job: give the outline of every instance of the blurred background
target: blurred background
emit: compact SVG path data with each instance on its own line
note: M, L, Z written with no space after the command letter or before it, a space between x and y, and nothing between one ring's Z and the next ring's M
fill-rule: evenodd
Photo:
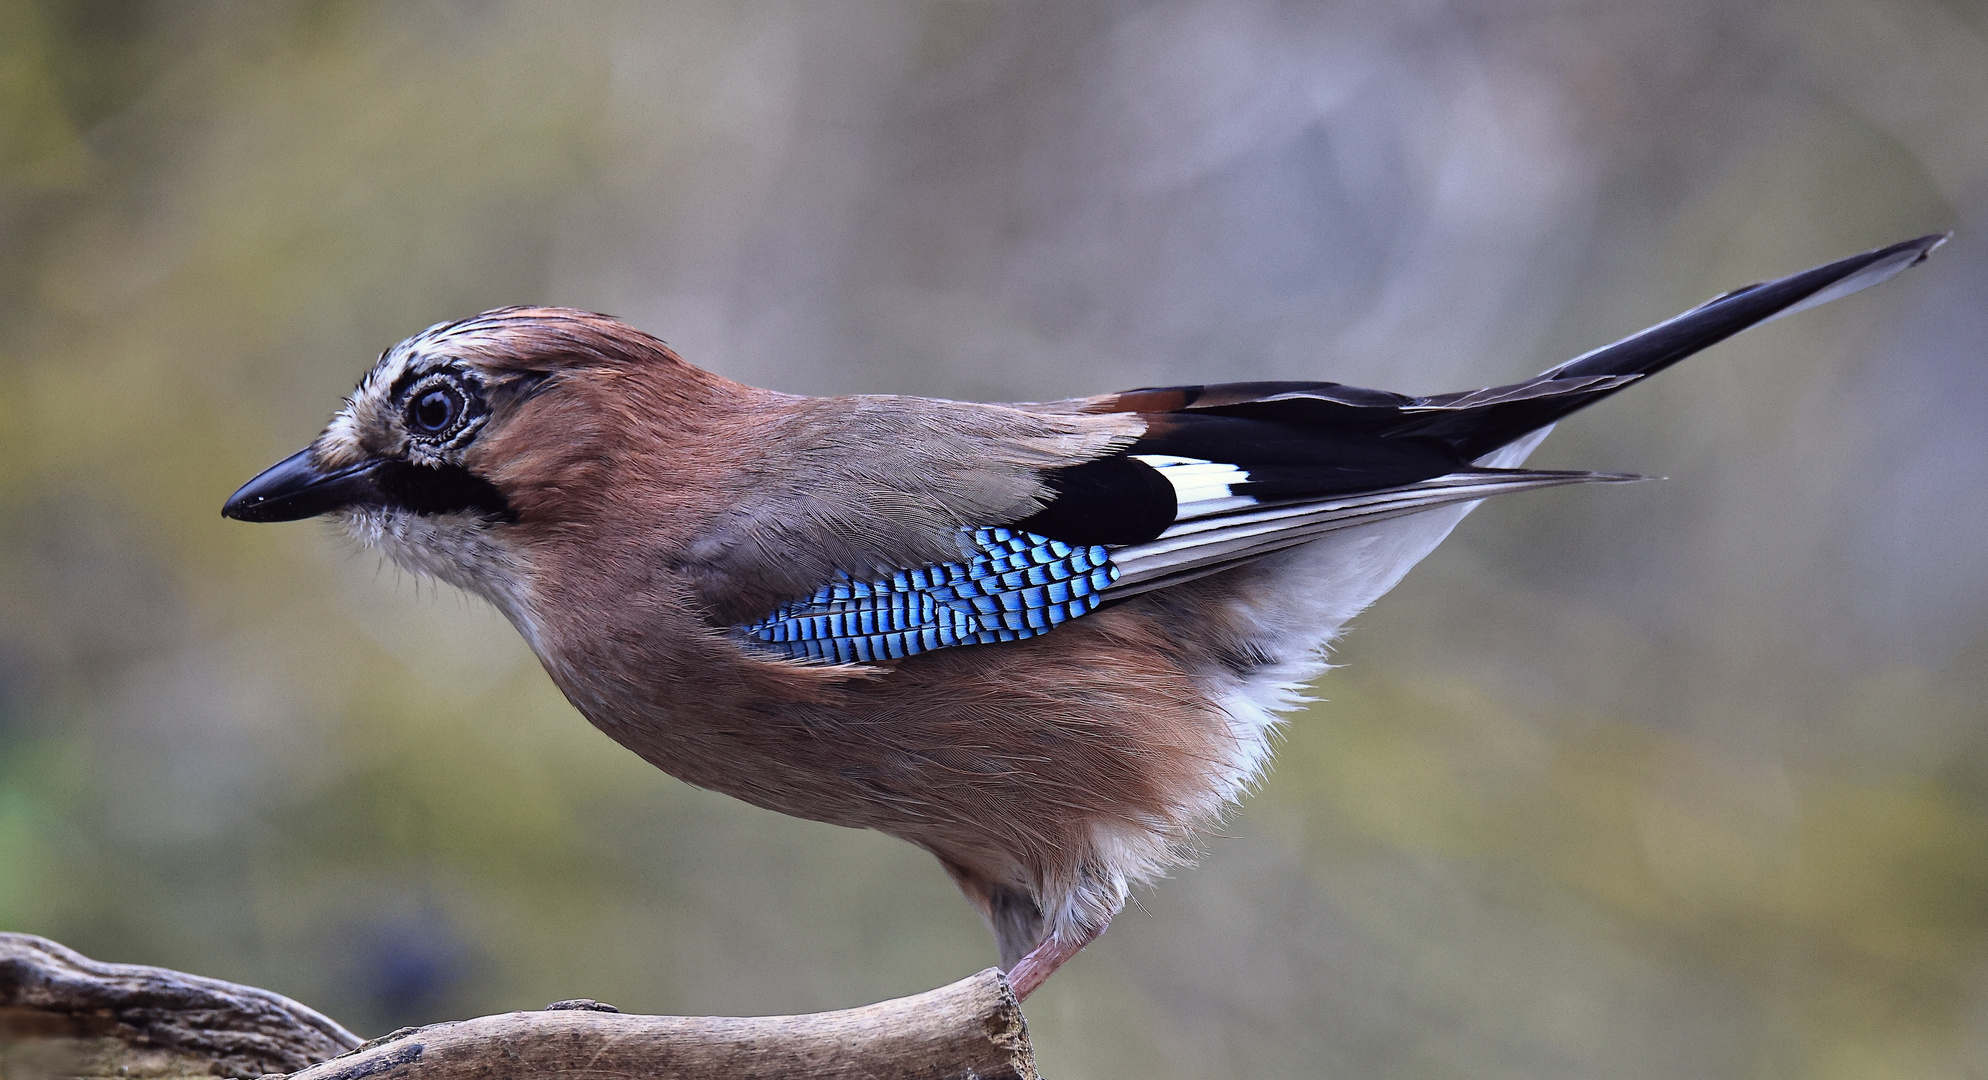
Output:
M991 940L932 860L896 840L783 818L670 781L594 732L565 704L500 617L453 590L409 579L313 523L248 527L218 516L232 488L310 439L380 349L430 324L506 303L557 303L617 313L724 375L785 390L1036 399L1182 381L1321 378L1422 394L1513 381L1737 285L1929 231L1959 229L1947 250L1893 283L1750 334L1565 424L1534 462L1666 475L1665 483L1520 495L1486 506L1354 629L1264 785L1192 868L1159 885L1028 1005L1044 1069L1056 1077L1960 1077L1988 1073L1988 61L1988 7L1975 0L1533 0L443 3L0 0L0 928L45 934L101 959L160 964L284 991L365 1033L586 995L647 1012L791 1012L848 1006L946 983L993 962Z

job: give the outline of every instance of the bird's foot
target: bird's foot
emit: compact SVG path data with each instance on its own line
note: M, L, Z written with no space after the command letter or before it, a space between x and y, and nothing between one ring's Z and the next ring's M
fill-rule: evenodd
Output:
M1104 932L1108 922L1091 929L1080 931L1081 936L1073 940L1065 940L1053 934L1024 956L1007 973L1008 981L1018 1001L1024 1000L1061 966Z

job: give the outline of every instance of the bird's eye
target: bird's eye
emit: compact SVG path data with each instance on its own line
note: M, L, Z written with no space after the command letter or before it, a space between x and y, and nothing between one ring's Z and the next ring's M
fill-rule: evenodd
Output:
M471 380L452 372L441 372L418 382L402 399L402 424L414 441L431 446L442 446L465 438L462 432L473 432L486 411L481 394Z
M463 399L452 390L444 390L438 386L414 399L414 404L408 408L408 420L414 424L414 430L426 436L438 436L453 427L463 414Z

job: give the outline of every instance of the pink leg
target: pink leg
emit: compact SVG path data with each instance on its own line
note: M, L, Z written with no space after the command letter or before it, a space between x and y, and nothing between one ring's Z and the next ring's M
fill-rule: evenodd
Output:
M1107 923L1089 932L1074 942L1066 943L1053 936L1043 942L1017 962L1007 974L1010 985L1018 1000L1024 1000L1047 980L1056 970L1104 932Z

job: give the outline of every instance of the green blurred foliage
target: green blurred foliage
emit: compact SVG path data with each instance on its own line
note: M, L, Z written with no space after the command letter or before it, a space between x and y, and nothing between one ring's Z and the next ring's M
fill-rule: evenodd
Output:
M1328 378L1423 393L1511 380L1745 281L1939 227L1963 231L1931 264L1879 290L1749 335L1563 426L1538 461L1673 476L1638 488L1523 496L1487 506L1353 632L1262 788L1195 867L1156 888L1029 1004L1044 1066L1057 1076L1962 1076L1988 1071L1987 427L1988 260L1973 251L1988 199L1988 14L1961 0L1279 5L1265 2L537 4L0 0L0 927L45 934L103 959L164 964L286 991L365 1032L584 995L651 1012L797 1011L851 1005L950 981L992 961L988 938L929 858L886 838L781 818L669 781L585 726L498 616L447 589L408 580L318 527L228 524L216 512L231 487L308 439L378 350L429 323L509 302L559 302L621 313L723 373L797 392L906 391L1014 399L1217 378Z

